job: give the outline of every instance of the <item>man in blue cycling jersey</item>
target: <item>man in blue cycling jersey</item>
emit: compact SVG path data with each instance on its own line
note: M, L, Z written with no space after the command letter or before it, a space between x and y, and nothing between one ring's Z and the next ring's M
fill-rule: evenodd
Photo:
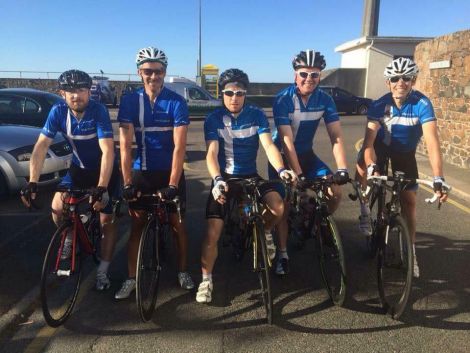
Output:
M379 174L384 172L384 162L386 155L390 158L392 171L403 171L408 178L418 178L418 171L415 155L417 146L422 136L424 137L434 177L434 190L439 196L442 203L447 199L447 195L441 193L443 180L442 159L438 134L437 123L431 101L420 92L413 89L419 69L417 65L409 58L400 57L395 59L385 68L384 75L390 92L373 102L369 109L367 127L362 148L358 157L356 178L365 186L367 175ZM416 198L417 184L408 186L401 196L402 211L407 223L413 244L414 260L413 277L419 277L419 269L415 252L416 216ZM369 237L372 232L370 220L370 211L367 203L361 200L360 230Z
M333 153L338 170L333 177L337 185L333 185L330 190L329 211L334 212L337 208L341 198L341 189L339 185L347 183L349 179L339 116L333 99L318 87L322 71L326 65L323 55L308 48L306 51L302 51L294 57L292 64L295 71L295 83L280 92L276 97L273 109L274 120L277 129L273 134L273 140L282 151L292 169L299 177L300 184L304 180L333 175L333 171L313 152L313 140L321 119L323 118L332 146ZM278 258L275 271L279 275L284 275L289 272L287 248L289 207L286 203L284 217L277 227L279 246ZM276 174L270 165L269 172L270 178L277 178Z
M58 81L60 93L66 101L57 103L51 109L44 127L35 145L30 162L30 179L28 184L21 192L23 202L29 207L29 200L36 197L38 180L48 149L56 134L60 132L67 139L73 150L73 159L69 170L59 186L61 188L75 188L86 189L93 188L92 199L94 209L100 211L100 219L103 235L101 247L101 261L97 270L96 289L100 291L110 288L110 283L107 273L114 250L116 234L116 227L112 220L112 203L109 195L116 195L119 191L119 173L115 161L113 133L109 114L105 106L90 99L90 91L92 80L87 73L77 70L69 70L60 75ZM55 223L59 227L62 218L63 200L63 192L56 192L52 202L52 216ZM70 256L72 239L71 234L65 238L63 255Z
M291 171L285 168L280 153L271 138L269 124L263 111L255 106L245 104L245 97L249 82L248 76L242 71L238 69L230 69L223 72L220 76L218 84L223 96L224 107L217 109L206 117L204 126L205 138L207 146L207 164L209 173L212 178L211 191L206 204L207 233L203 241L201 261L202 267L202 281L199 286L195 301L202 303L211 303L213 290L212 273L217 256L217 244L224 225L224 218L227 211L227 203L230 198L240 194L240 190L234 185L226 181L234 177L247 179L253 177L258 177L256 165L256 159L260 141L270 162L274 167L281 179L296 181L296 175ZM269 256L272 260L275 255L275 247L271 232L272 228L279 222L283 213L283 203L281 197L272 183L266 183L259 187L265 207L264 217L266 242Z
M142 79L144 85L142 89L122 97L119 109L121 163L124 186L123 197L130 201L129 210L132 219L131 232L128 244L128 278L124 282L121 289L115 294L115 299L126 299L135 288L136 265L140 238L147 219L146 205L138 197L140 193L149 194L160 191L163 199L172 200L178 195L181 202L181 211L184 216L186 193L186 187L183 167L189 118L188 108L184 98L164 86L164 80L168 63L166 55L162 50L152 47L140 49L136 58L138 74ZM178 280L181 287L188 290L193 288L194 284L187 270L187 237L184 221L180 222L175 208L171 210L169 218L176 241L177 254ZM132 144L134 135L137 146L136 158L132 166Z

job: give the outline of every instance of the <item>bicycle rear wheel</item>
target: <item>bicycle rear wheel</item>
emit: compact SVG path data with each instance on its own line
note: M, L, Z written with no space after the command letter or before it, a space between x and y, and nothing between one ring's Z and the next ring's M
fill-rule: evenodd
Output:
M143 231L139 246L136 277L136 296L139 313L144 322L151 320L154 311L157 298L159 280L161 267L160 264L160 253L159 238L163 229L155 218L152 218Z
M272 308L273 304L270 277L270 261L268 257L264 227L260 220L253 224L253 241L255 242L253 251L256 259L255 268L259 278L263 302L266 313L266 317L268 324L272 325L272 315L273 317Z
M40 293L43 315L48 325L52 327L57 327L63 324L67 320L71 313L76 302L79 290L81 277L81 265L82 259L79 250L79 243L77 239L76 252L74 258L71 254L68 258L61 256L66 236L73 234L73 223L67 223L60 226L54 234L50 242L44 259L41 276L41 284ZM75 266L72 270L72 259L75 258Z
M381 238L378 255L377 269L378 271L378 284L379 292L383 308L395 319L398 319L405 309L411 289L412 279L413 253L411 239L404 219L399 215L392 218L389 224L386 226Z
M346 294L346 270L344 254L341 238L335 222L331 216L320 220L316 230L317 257L319 262L321 275L329 296L332 301L335 305L342 306L344 302Z

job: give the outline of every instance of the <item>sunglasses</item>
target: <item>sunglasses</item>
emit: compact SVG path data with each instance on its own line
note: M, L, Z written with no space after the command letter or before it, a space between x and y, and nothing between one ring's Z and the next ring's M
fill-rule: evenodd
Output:
M235 95L237 97L242 97L246 95L246 90L235 90L237 91L229 90L222 90L222 93L228 97L233 97Z
M297 71L298 75L302 78L306 79L309 75L312 79L318 78L320 77L320 73L318 72L313 72L301 71Z
M413 76L394 76L389 79L391 83L396 83L401 79L405 82L409 82L415 77Z
M165 73L165 70L159 69L154 69L156 70L151 69L143 68L145 69L141 69L141 71L145 76L149 76L149 77L153 75L154 74L158 76L159 76Z

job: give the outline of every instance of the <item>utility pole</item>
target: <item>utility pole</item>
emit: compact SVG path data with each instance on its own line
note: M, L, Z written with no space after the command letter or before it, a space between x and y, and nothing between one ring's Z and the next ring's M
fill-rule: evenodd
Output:
M202 19L201 12L201 1L203 0L199 0L199 49L198 54L197 69L197 73L196 80L198 85L201 86L202 86L202 76L201 67L202 63L201 44L201 19Z

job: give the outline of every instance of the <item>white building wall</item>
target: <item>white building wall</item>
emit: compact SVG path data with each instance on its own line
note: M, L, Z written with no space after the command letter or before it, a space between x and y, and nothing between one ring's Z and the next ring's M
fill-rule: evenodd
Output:
M366 68L367 66L367 50L364 48L358 48L356 49L348 52L342 53L341 60L341 68Z
M368 69L366 75L365 91L364 96L372 99L378 99L388 91L383 74L385 68L388 64L393 58L393 56L388 54L371 49L368 53L368 58L369 62Z

